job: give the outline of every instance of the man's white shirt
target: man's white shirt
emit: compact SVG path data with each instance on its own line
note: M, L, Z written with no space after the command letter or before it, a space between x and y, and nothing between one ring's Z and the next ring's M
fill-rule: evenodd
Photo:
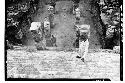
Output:
M41 22L32 22L31 25L30 30L38 30L41 26Z

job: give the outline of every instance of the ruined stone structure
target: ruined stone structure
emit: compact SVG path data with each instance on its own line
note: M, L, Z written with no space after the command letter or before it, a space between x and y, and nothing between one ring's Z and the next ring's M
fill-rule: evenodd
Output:
M44 34L46 45L47 47L51 47L55 46L60 48L63 50L71 50L77 47L79 47L78 43L79 41L78 35L76 28L77 25L90 25L90 37L89 44L90 42L89 48L95 49L96 48L101 48L100 41L100 34L97 33L99 32L101 33L100 23L98 22L95 23L95 19L96 21L99 19L93 18L94 13L93 15L92 12L95 12L95 14L98 12L94 11L92 7L93 7L91 3L92 3L92 0L81 0L78 2L77 3L73 0L39 0L37 7L34 11L36 11L30 15L28 15L31 19L31 21L27 24L22 23L21 26L23 33L24 34L22 40L24 45L33 46L35 45L35 41L33 39L31 35L33 34L29 31L32 22L39 22L41 23L41 27L42 29L45 28L44 23L46 17L50 23L49 28L47 28L51 31L48 31L44 29L41 33ZM51 38L55 38L54 41L56 40L56 41L55 45L51 44L53 39ZM38 45L38 46L43 44L37 43ZM97 15L96 17L98 17ZM96 7L95 8L96 10ZM24 37L25 36L27 37Z
M76 35L76 29L75 31L74 27L76 24L76 23L80 25L90 25L90 47L88 48L100 48L100 45L97 32L95 29L95 27L93 23L93 21L91 17L92 17L90 13L91 7L89 3L89 1L83 0L81 0L78 4L80 11L80 18L81 19L77 20L75 14L73 14L73 10L74 6L75 3L72 1L66 1L68 0L60 1L56 1L55 4L56 4L54 10L53 14L48 11L49 5L47 4L42 0L39 1L38 11L37 11L35 16L33 17L33 21L38 22L39 22L43 23L44 19L44 18L48 17L51 24L50 26L51 30L51 35L53 35L56 39L57 48L58 47L60 47L64 49L70 49L74 48L73 45L77 38Z

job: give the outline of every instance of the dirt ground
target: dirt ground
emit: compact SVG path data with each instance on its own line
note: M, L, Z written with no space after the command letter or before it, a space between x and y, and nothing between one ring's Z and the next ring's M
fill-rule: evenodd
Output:
M115 80L119 81L120 79L120 54L116 54L111 51L101 50L96 51L91 49L90 49L88 54L85 59L85 62L83 62L79 59L78 59L75 57L79 54L75 51L71 52L57 51L44 51L28 52L24 50L7 50L7 78L32 78L40 79L59 78L73 78L84 79L103 78L107 78L111 80Z

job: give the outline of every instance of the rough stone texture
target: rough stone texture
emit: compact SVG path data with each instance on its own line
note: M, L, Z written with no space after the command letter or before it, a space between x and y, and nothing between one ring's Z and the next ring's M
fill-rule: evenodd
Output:
M108 78L112 80L120 80L120 55L118 54L116 54L111 51L101 50L97 51L93 51L89 50L89 54L86 56L85 63L83 62L79 59L75 58L78 54L78 53L74 51L74 52L55 51L42 51L32 52L28 52L24 50L8 50L7 53L7 78L35 78L39 79L39 78L43 79L48 78L80 78L84 79L97 78Z
M56 15L55 16L54 22L56 25L52 33L53 34L54 34L57 39L57 46L62 47L65 49L66 48L72 48L73 46L74 41L75 43L76 36L74 28L73 30L74 27L75 19L72 15L64 13L60 13L62 14ZM65 47L66 46L68 47Z

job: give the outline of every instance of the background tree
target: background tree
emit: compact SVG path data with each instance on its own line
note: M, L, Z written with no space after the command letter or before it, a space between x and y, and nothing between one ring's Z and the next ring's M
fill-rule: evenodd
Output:
M121 45L120 44L120 38L121 40L120 36L120 33L122 33L121 28L122 30L121 22L121 18L123 17L120 17L120 13L122 13L121 9L120 9L122 5L122 1L118 0L100 0L99 5L100 5L101 17L102 21L105 26L104 28L105 30L105 36L104 34L105 38L105 48L107 49L111 49L115 46Z

